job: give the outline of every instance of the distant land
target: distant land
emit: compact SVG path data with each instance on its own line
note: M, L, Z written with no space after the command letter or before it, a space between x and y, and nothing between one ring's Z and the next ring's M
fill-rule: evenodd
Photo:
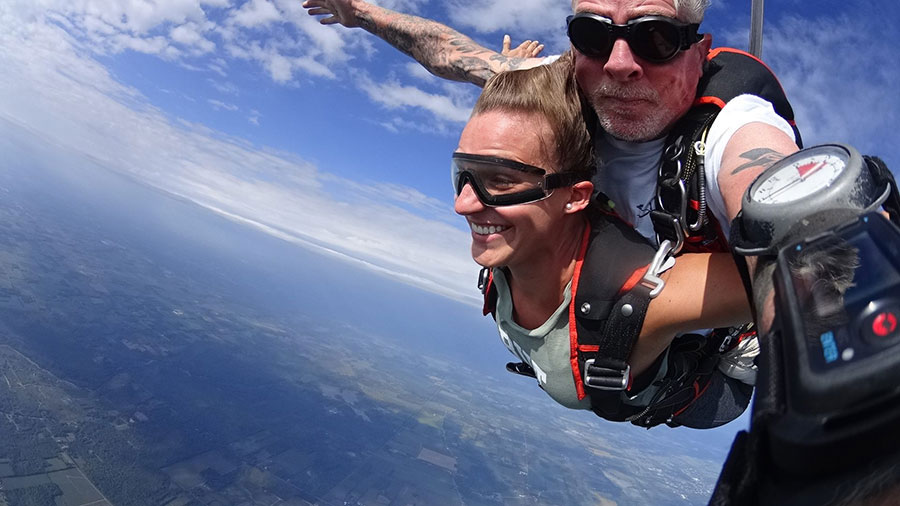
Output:
M0 163L0 505L311 505L668 505L705 504L728 446L729 435L660 428L648 431L556 407L530 380L502 373L506 352L475 309L383 279L316 255L84 164L51 168L14 157Z

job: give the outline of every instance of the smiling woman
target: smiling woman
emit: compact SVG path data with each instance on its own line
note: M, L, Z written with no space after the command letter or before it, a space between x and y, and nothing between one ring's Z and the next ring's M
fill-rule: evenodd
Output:
M535 377L543 389L558 403L573 409L589 409L606 418L650 427L661 423L699 428L715 427L736 418L746 408L753 387L723 375L716 367L721 339L697 335L674 336L679 332L738 323L748 318L746 300L729 254L694 254L681 257L673 268L664 274L665 288L657 298L649 289L654 248L613 214L591 200L593 156L587 122L593 121L575 86L571 56L566 54L555 63L526 70L502 73L489 80L461 137L453 161L456 212L466 218L471 230L473 259L487 269L487 306L496 320L502 341L523 363L508 365L511 371ZM727 281L712 285L707 278Z

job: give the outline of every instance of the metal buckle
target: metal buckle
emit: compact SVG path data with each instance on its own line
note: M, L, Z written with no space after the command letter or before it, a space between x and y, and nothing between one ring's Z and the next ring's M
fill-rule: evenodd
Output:
M630 377L631 369L629 364L625 364L625 370L619 370L606 367L595 367L602 372L602 376L593 376L589 374L592 367L594 367L595 359L589 359L584 362L584 383L586 386L600 390L611 391L623 391L627 389Z
M682 179L683 167L681 158L686 149L683 143L683 137L679 137L674 144L668 146L664 155L668 162L661 163L658 173L658 182L656 186L656 203L658 209L678 219L674 222L681 230L680 235L685 236L690 232L686 223L687 209L687 191L685 183ZM677 190L677 199L674 211L669 209L665 204L663 197L663 188L667 190ZM666 170L669 163L674 165L674 173Z
M483 296L486 293L490 276L490 268L485 267L480 270L479 274L478 285L477 285Z
M655 254L649 266L647 271L641 281L642 284L651 290L648 296L652 299L658 296L665 285L665 281L659 277L660 272L664 264L672 254L674 247L670 240L663 240Z

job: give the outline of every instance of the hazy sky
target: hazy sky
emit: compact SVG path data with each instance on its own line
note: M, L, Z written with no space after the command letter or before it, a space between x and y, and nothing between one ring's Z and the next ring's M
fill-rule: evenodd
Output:
M263 230L454 299L477 304L476 269L468 254L468 234L462 219L453 215L448 160L479 89L471 85L441 81L362 30L320 25L301 8L299 0L0 0L0 119L0 135L13 128L37 145L48 142ZM782 0L768 3L763 57L779 75L794 105L807 145L835 140L852 143L865 152L881 155L895 169L900 166L900 149L897 145L900 34L892 28L900 18L900 9L892 0L851 2ZM565 50L564 23L569 1L527 0L473 1L385 0L383 5L443 21L497 49L504 31L516 40L539 37L550 53ZM714 33L714 44L747 48L749 1L714 1L702 30Z

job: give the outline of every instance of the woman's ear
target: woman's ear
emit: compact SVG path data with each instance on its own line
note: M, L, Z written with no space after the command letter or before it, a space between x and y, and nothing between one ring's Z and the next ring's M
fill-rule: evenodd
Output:
M582 181L574 184L571 188L571 192L570 197L566 205L566 213L578 212L586 208L590 202L593 191L593 184L589 181Z

